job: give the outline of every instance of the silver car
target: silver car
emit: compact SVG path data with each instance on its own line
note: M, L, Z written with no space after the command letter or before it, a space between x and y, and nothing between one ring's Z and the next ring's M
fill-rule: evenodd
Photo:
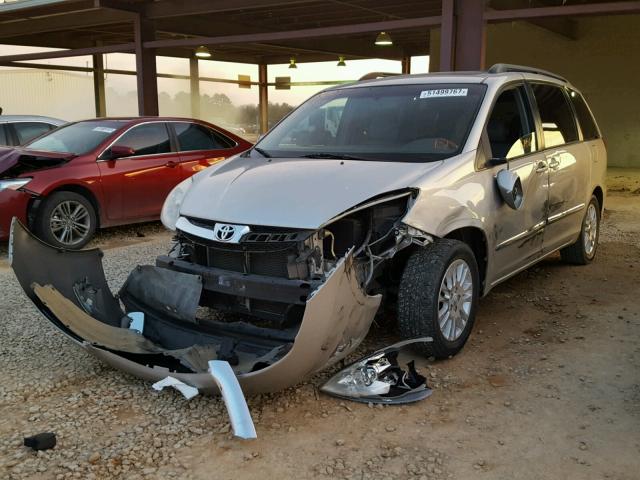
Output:
M594 259L605 192L606 153L599 129L581 94L563 78L543 71L498 64L486 72L401 76L361 82L332 88L315 95L279 123L248 152L203 171L179 184L167 198L162 214L163 224L177 233L171 253L156 260L156 265L135 268L115 301L104 281L98 253L52 251L14 227L13 266L26 292L55 324L94 354L113 365L148 379L162 379L169 371L179 379L204 390L215 391L217 387L205 370L208 359L228 360L246 392L282 389L350 354L365 337L382 301L396 306L400 333L406 338L431 337L434 341L420 344L425 355L443 359L458 353L471 333L479 298L500 283L558 250L565 262L585 265ZM142 338L123 334L131 328L127 317L144 314ZM35 272L37 263L53 273Z
M0 146L14 146L21 145L37 137L66 123L65 121L50 117L34 115L0 115Z

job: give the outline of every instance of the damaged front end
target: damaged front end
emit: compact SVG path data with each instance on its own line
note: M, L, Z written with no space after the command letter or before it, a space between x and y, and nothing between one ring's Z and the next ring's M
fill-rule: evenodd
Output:
M169 255L159 257L155 266L136 266L115 297L107 286L101 262L101 250L69 251L52 248L34 237L15 219L12 225L11 264L23 289L39 309L58 328L92 354L115 367L147 380L158 381L170 376L209 394L220 390L208 370L210 360L228 361L246 394L280 390L341 359L353 351L365 337L382 300L377 281L386 260L413 243L426 244L430 237L400 222L412 202L411 192L401 192L352 208L316 231L230 225L182 217L177 225L176 243ZM218 235L222 227L240 228L241 233L230 242Z

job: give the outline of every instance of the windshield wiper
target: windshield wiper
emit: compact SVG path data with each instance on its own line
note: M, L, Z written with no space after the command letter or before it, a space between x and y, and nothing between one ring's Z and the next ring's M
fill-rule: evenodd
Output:
M350 160L368 160L370 159L360 157L343 154L339 154L325 153L317 152L319 153L314 153L300 156L303 158L320 159L329 159Z
M257 151L259 153L263 156L267 158L271 158L273 156L271 155L263 149L258 147L253 147L253 150Z

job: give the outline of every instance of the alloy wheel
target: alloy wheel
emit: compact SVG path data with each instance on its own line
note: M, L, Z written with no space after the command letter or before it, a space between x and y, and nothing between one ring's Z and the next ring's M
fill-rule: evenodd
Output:
M440 288L438 300L438 319L440 330L445 339L449 341L455 341L461 336L466 326L470 316L473 297L473 279L469 265L463 259L458 259L450 264L443 277Z
M598 232L598 216L596 207L592 202L588 207L584 222L583 238L585 254L590 258L592 257L595 251Z
M91 225L91 219L88 210L82 203L71 200L60 202L53 210L50 217L50 230L55 239L62 244L68 246L72 246L81 242L86 238L90 231Z

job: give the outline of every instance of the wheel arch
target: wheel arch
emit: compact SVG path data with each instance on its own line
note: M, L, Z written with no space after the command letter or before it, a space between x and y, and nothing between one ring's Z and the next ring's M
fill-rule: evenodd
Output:
M604 191L599 185L597 186L596 186L592 193L597 199L598 200L601 213L604 212Z
M488 260L488 246L486 234L483 230L477 227L468 226L455 229L447 233L443 238L451 239L460 241L468 245L474 254L478 266L478 270L480 278L481 286L480 292L483 292L485 288L485 281L487 272Z
M73 192L83 196L89 200L95 210L96 218L96 228L100 228L101 220L101 211L99 201L93 192L88 188L84 186L76 184L65 184L56 187L45 194L37 198L36 201L32 202L29 208L29 223L31 224L35 218L38 209L42 203L43 200L55 193L64 191Z

